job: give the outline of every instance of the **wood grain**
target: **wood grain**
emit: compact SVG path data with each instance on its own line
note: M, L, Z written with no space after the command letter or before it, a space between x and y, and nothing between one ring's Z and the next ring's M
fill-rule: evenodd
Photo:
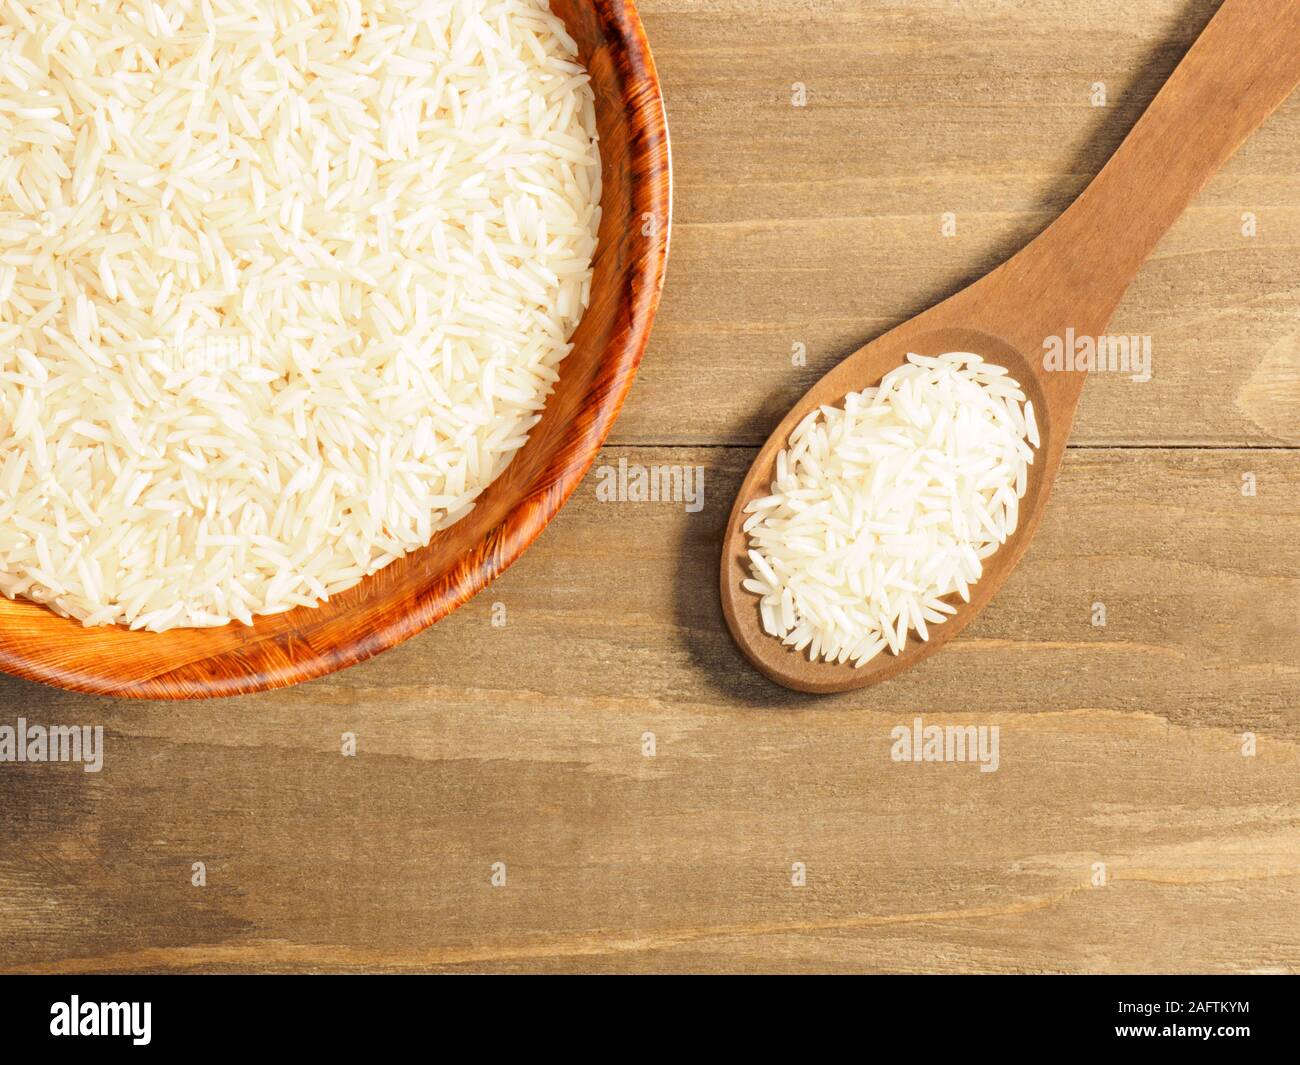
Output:
M1120 308L1113 328L1154 334L1155 377L1145 385L1103 374L1089 382L1050 508L1022 565L963 637L914 671L864 692L809 698L769 684L742 660L722 624L716 588L719 541L732 491L781 412L840 356L993 268L1067 206L1115 148L1213 12L1214 0L1030 0L998 5L939 0L642 0L672 122L677 206L672 268L653 339L614 438L665 447L607 447L596 463L704 465L706 507L697 515L671 504L597 503L592 475L519 564L444 622L371 661L291 689L191 705L88 697L0 677L0 719L106 725L106 768L0 764L0 969L8 971L691 971L1300 972L1300 265L1300 106L1289 100L1225 168L1156 250ZM936 723L1001 724L1001 766L902 765L889 761L890 729L919 715ZM958 237L939 238L941 211L958 213ZM794 80L810 86L809 108L789 108ZM208 887L191 887L191 862L208 862ZM1095 80L1107 82L1108 106L1087 105ZM809 365L790 366L790 343L803 338ZM342 732L357 733L357 758L339 756ZM1240 214L1258 214L1258 236L1242 238ZM807 887L791 887L792 862L807 863ZM506 887L489 886L494 861L507 863ZM1107 887L1091 887L1093 863L1107 863ZM1255 758L1240 755L1244 731L1258 736ZM656 757L641 755L644 732L656 734Z
M1035 236L1081 192L1123 140L1219 5L1217 0L1152 0L1074 4L1054 0L982 5L935 0L818 0L646 0L640 5L666 85L677 172L673 274L690 282L669 285L634 404L621 418L612 439L621 443L761 443L787 410L822 374L867 341L983 276ZM1294 147L1300 140L1300 98L1288 100L1212 181L1163 240L1118 309L1112 331L1152 336L1154 376L1144 384L1114 373L1096 376L1082 400L1076 440L1086 444L1300 445L1300 183ZM795 81L807 86L807 107L790 105ZM956 236L942 236L943 213L956 216ZM806 366L790 365L795 343L806 347ZM1092 106L1092 87L1105 85L1106 105ZM1242 235L1246 212L1256 217L1255 236ZM696 393L712 396L709 405L683 401Z
M468 517L434 535L426 547L405 556L319 606L259 617L252 626L132 632L116 625L87 628L31 602L0 599L0 670L82 692L173 699L206 698L287 686L362 661L414 635L461 605L514 562L545 527L581 480L617 417L644 351L661 292L671 229L671 181L668 137L658 78L634 4L623 0L553 0L589 72L595 95L602 168L602 211L589 302L542 416L506 470L482 493Z
M1293 615L1300 588L1300 471L1291 452L1088 449L1072 452L1040 535L1001 595L946 653L871 691L810 698L770 685L744 663L723 630L714 585L717 540L750 449L610 449L598 461L704 465L707 503L698 515L672 504L600 503L588 481L522 564L445 622L374 661L289 690L192 706L86 698L5 679L0 694L12 714L107 725L105 769L96 776L73 766L0 766L6 832L0 837L0 967L10 970L814 970L1165 971L1300 968L1300 641ZM889 730L919 715L928 722L1000 725L1000 769L985 775L969 764L895 764ZM191 887L191 862L207 862L208 887ZM357 757L339 755L342 732L357 734ZM1240 495L1244 468L1256 473L1258 496ZM790 886L794 861L807 864L807 887ZM1240 754L1243 731L1259 736L1255 757ZM506 886L490 887L492 863L507 865ZM1094 862L1106 863L1107 886L1091 887ZM1094 601L1107 606L1107 626L1092 626ZM493 603L505 604L505 627L492 627ZM642 756L644 733L655 733L655 757Z

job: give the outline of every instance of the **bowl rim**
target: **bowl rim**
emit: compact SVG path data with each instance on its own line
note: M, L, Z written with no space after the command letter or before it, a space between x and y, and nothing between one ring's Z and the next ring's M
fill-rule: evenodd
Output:
M601 378L589 386L580 406L585 418L580 426L575 422L556 438L555 449L570 459L562 464L548 463L546 481L534 476L519 502L454 563L414 594L401 611L384 612L380 625L337 645L310 647L310 655L270 664L263 658L248 661L248 668L230 670L230 663L243 657L237 647L145 677L132 678L91 671L55 656L27 656L0 640L0 671L67 690L93 695L160 700L186 700L226 697L289 687L355 665L399 644L441 620L484 589L520 557L561 509L594 463L624 403L645 350L662 291L671 238L673 200L671 154L666 111L656 67L634 0L579 0L590 5L601 28L622 94L622 117L639 163L629 183L634 218L650 213L663 220L660 239L650 243L622 277L627 323L608 338L601 353ZM226 667L217 676L203 671L204 664L219 661ZM260 647L272 640L253 641Z

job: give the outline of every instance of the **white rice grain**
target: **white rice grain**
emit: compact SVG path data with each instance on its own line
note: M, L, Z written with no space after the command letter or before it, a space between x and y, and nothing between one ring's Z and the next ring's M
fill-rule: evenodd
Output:
M222 624L325 600L415 548L464 515L524 442L550 391L589 293L601 189L592 93L572 42L543 0L359 0L316 6L296 0L67 0L0 6L0 376L0 593L32 599L86 623L154 629Z
M913 354L875 387L847 395L840 406L822 406L801 420L775 462L776 476L767 494L746 506L750 572L742 587L758 596L763 630L809 658L864 666L884 650L900 654L911 631L923 641L956 610L944 597L968 599L986 560L1015 531L1034 450L1040 443L1032 406L1005 369L970 353L955 352L932 358Z

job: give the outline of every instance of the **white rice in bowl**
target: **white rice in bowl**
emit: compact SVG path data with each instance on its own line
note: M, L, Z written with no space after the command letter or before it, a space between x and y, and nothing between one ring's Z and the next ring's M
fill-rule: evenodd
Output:
M220 625L320 602L415 549L467 513L535 425L588 298L599 217L600 171L592 93L572 40L541 0L0 0L0 589L91 624L153 629Z

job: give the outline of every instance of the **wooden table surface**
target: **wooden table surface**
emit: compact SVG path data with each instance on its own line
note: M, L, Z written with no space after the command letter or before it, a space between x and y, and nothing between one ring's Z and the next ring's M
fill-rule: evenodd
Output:
M1297 971L1300 960L1300 96L1289 101L1212 182L1142 270L1111 331L1152 337L1152 380L1094 374L1043 532L992 607L945 652L884 686L835 697L799 696L770 685L744 664L723 627L715 584L721 526L755 446L812 380L864 341L978 277L1038 232L1100 168L1209 17L1215 0L893 0L643 0L641 8L664 83L675 149L676 219L667 289L649 354L601 465L703 467L705 504L599 501L594 473L534 547L497 583L436 628L369 663L287 691L209 703L169 704L86 698L0 676L1 723L103 724L104 766L0 764L0 970L31 971ZM924 722L1000 727L1000 768L891 760L892 728Z

